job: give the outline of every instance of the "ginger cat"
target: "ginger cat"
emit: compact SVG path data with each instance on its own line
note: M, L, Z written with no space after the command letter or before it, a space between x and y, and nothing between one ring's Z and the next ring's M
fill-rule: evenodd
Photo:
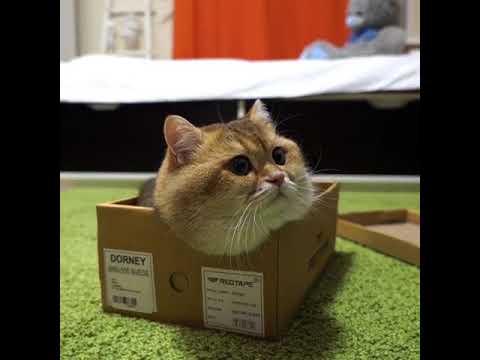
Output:
M218 123L199 128L179 116L168 116L164 125L164 135L168 148L157 177L146 182L140 190L139 205L153 207L179 238L187 242L192 248L210 255L226 255L233 256L253 251L268 239L270 232L289 222L302 219L312 206L315 196L311 178L299 146L291 140L277 134L273 123L262 102L258 99L244 118L225 123Z

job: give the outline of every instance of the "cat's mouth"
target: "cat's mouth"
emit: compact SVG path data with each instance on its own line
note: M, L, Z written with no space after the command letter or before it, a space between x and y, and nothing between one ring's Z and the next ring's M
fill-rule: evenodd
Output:
M288 200L288 198L281 190L277 190L274 192L272 192L272 194L269 199L268 202L271 203L277 202L281 200Z
M255 203L263 208L267 208L271 206L286 205L290 203L302 202L301 200L306 190L306 186L296 183L291 180L287 178L287 180L280 186L275 186L265 187L258 191L249 198L249 202Z
M268 207L271 205L280 201L289 201L290 199L285 188L283 187L279 187L281 188L272 188L267 191L264 192L258 196L257 200L261 205L263 207Z

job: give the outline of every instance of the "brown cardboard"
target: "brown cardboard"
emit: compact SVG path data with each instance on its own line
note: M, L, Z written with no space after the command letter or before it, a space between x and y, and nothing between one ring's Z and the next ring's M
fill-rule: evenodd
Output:
M400 259L409 263L420 266L420 213L413 210L399 209L397 210L387 210L364 212L358 212L343 214L339 215L337 227L338 236L346 238L364 245L383 253Z
M203 316L201 267L206 266L215 268L253 271L263 273L264 334L265 338L275 338L285 333L289 324L302 302L307 291L322 271L334 250L335 246L339 184L315 183L317 187L327 194L331 202L329 207L315 206L304 220L288 224L271 235L271 239L260 249L246 258L243 256L229 257L208 256L192 249L184 242L177 239L167 225L160 221L152 208L140 207L136 206L136 197L97 205L99 271L102 293L102 303L104 311L144 318L160 322L166 322L197 327L204 327ZM156 313L144 314L116 309L108 305L104 280L105 275L103 252L105 248L152 253L153 259L156 302Z

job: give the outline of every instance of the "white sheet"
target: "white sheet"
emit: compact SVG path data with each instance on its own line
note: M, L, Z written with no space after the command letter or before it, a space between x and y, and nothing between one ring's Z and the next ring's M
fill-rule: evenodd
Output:
M233 99L276 98L290 98L320 95L388 91L420 90L420 55L418 51L409 54L398 56L382 56L333 60L248 61L223 59L207 60L149 60L134 58L103 55L93 55L79 58L67 63L60 63L60 101L65 102L96 103L124 103Z

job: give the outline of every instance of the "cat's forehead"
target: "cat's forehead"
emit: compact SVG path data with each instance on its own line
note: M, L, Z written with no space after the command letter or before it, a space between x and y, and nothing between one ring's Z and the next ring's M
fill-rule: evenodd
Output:
M277 136L273 128L266 125L263 126L244 119L226 124L223 130L222 141L233 149L238 150L242 149L250 153L267 152Z
M270 157L272 149L276 146L282 146L293 151L295 147L293 142L283 137L276 133L275 128L271 123L254 122L245 118L225 123L218 123L202 128L205 134L204 153L209 159L215 158L220 160L224 160L239 155L246 155L253 161L264 162Z

